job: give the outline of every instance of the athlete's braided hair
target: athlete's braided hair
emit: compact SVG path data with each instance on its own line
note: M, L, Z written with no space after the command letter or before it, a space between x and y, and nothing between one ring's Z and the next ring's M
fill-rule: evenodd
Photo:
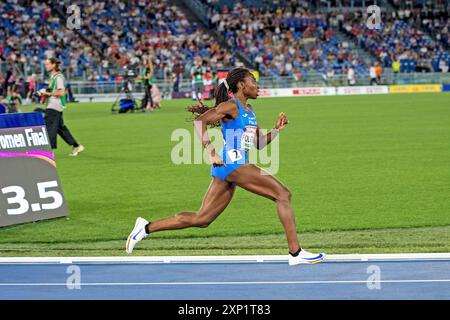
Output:
M209 107L200 102L199 105L190 106L185 109L193 114L193 120L197 119L200 115L211 109L216 107L223 102L228 101L230 94L236 93L238 89L237 85L240 81L244 81L245 77L251 73L249 69L239 67L231 70L228 74L226 78L215 90L214 97L215 95L215 103L214 107ZM210 127L220 126L220 119L216 122L210 124Z

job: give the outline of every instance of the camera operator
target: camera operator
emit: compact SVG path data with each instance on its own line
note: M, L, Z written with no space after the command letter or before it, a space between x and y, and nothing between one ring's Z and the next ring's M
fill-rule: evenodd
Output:
M136 76L136 74L134 71L134 66L124 66L122 76L123 74L123 86L122 91L123 89L124 93L128 95L132 93L133 89L134 80Z
M15 92L13 92L12 95L8 96L5 100L6 105L7 107L8 113L18 113L22 104L22 98L19 93Z

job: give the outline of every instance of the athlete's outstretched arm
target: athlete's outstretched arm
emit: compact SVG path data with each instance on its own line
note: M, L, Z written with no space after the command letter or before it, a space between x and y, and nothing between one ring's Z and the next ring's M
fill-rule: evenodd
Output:
M278 117L275 125L273 129L268 133L263 135L258 125L257 131L255 145L258 150L262 149L273 141L278 134L280 130L284 128L288 123L287 119L284 113L282 112L281 112Z

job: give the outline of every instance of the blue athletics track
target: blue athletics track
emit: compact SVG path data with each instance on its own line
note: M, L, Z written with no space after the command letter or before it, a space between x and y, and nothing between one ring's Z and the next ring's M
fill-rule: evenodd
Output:
M312 265L289 266L285 256L186 257L127 257L77 258L0 258L0 300L48 300L128 300L186 300L330 300L357 299L372 300L450 300L450 254L398 254L394 255L330 255L324 262Z

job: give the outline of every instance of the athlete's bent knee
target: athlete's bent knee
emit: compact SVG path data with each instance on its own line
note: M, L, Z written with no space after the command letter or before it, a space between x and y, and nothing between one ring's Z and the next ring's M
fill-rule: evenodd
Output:
M277 196L276 201L281 201L290 202L292 197L292 194L289 189L285 188L283 188L278 192Z
M197 218L195 222L195 226L201 228L206 228L210 225L212 221L210 219L202 218Z

